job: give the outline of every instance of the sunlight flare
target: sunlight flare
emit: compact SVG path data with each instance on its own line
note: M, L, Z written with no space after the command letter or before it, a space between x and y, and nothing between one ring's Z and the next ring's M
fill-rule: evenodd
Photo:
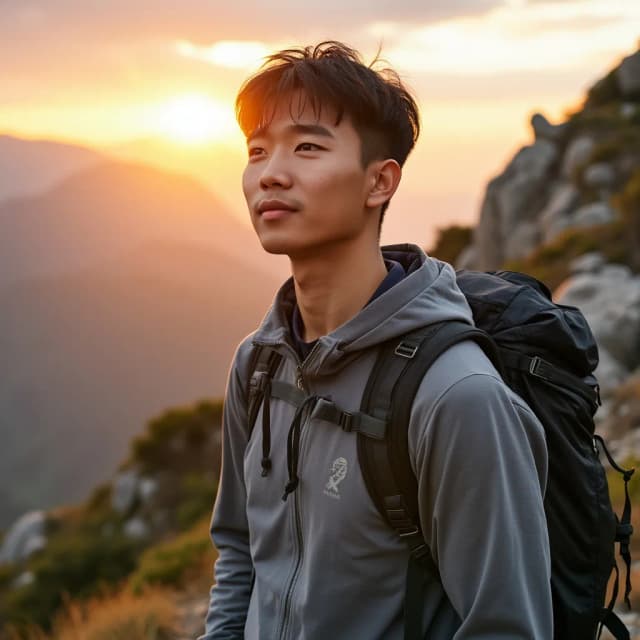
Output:
M189 144L210 142L216 140L229 138L237 128L232 106L225 104L205 95L191 94L173 98L158 107L155 118L155 128L157 133L176 141Z

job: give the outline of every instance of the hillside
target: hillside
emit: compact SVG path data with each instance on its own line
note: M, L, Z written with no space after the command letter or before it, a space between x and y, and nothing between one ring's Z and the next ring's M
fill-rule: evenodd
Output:
M27 196L48 189L58 182L74 173L104 160L104 155L93 150L80 146L45 140L27 140L7 135L0 135L0 200Z
M257 325L281 280L251 231L226 212L210 193L193 180L136 164L104 163L73 175L42 194L0 204L0 341L3 357L0 363L0 436L5 444L0 450L0 528L25 511L80 499L98 482L104 480L126 451L127 444L148 416L164 407L197 396L221 395L235 344Z
M193 179L137 164L109 161L71 175L50 189L31 197L11 200L0 205L0 287L14 280L65 273L110 258L146 242L160 240L192 243L208 247L269 271L274 271L273 262L266 259L250 229L241 223L205 188Z

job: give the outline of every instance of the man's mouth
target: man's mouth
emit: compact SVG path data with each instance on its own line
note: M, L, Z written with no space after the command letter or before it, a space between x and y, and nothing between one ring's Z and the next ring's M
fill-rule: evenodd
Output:
M274 199L268 199L260 202L257 208L258 214L265 220L276 220L282 218L297 210L294 206L282 200Z

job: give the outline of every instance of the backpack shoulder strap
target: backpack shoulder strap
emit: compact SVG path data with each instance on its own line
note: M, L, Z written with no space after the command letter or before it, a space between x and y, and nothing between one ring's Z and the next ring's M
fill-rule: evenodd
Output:
M465 340L473 340L478 343L500 371L501 367L497 350L491 337L482 330L463 322L449 321L418 330L387 343L382 347L364 391L361 410L375 417L387 420L388 426L384 439L372 438L363 433L358 433L358 457L367 489L381 515L407 544L410 550L405 597L405 640L422 638L422 596L427 574L439 575L424 539L419 518L417 481L410 463L407 434L410 414L414 398L425 374L436 359L450 347Z
M500 368L499 356L492 339L482 330L463 322L448 321L413 332L383 345L368 381L363 395L361 411L375 417L387 420L388 426L384 439L375 439L359 433L358 455L367 488L380 513L401 536L406 537L411 532L418 528L417 483L409 462L407 431L411 409L416 392L426 373L435 360L450 347L465 340L473 340L479 344L498 368Z
M251 356L247 384L247 421L249 436L251 435L258 412L265 395L265 391L270 385L271 380L278 368L282 359L282 355L276 351L276 349L268 345L260 344L255 344Z

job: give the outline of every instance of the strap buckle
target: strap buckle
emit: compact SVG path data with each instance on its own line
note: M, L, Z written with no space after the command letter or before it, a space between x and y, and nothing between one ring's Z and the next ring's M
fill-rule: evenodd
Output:
M413 536L420 533L420 531L418 527L414 525L411 529L403 532L399 532L399 537L402 538Z
M542 359L538 356L534 356L530 363L529 368L529 373L532 375L539 375L538 370L542 361Z
M400 342L394 351L394 354L405 358L412 359L418 351L419 345L416 345L405 342Z
M347 432L351 432L353 427L353 414L346 411L342 411L339 418L339 425L343 431Z

